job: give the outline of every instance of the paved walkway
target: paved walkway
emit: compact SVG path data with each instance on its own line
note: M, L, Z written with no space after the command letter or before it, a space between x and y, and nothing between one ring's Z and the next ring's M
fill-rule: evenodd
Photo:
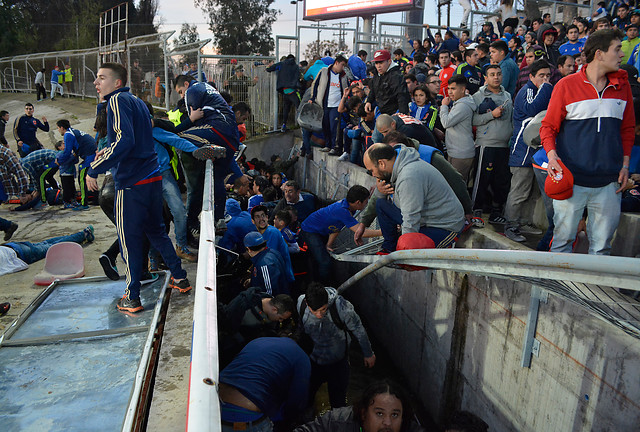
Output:
M149 420L149 430L162 431L172 431L185 429L190 353L193 295L184 295L174 292L171 297ZM37 242L51 237L69 234L82 230L88 225L94 225L96 241L84 247L86 276L102 276L103 272L98 262L98 257L116 238L115 228L99 207L92 207L86 211L63 210L61 206L48 207L42 210L32 210L24 212L13 212L14 205L2 204L0 208L0 216L20 224L11 241L26 241ZM61 138L55 127L55 121L67 118L73 127L92 134L96 105L95 99L70 99L57 97L55 101L48 100L36 103L34 94L0 93L0 109L9 111L10 119L5 132L5 136L12 150L16 151L16 142L12 134L13 120L24 113L24 104L31 101L35 106L35 117L47 116L51 129L49 133L38 131L38 138L46 148L53 148L53 143ZM12 305L10 312L0 319L0 334L4 331L29 304L42 292L43 288L33 284L34 276L44 268L43 260L30 265L28 270L0 277L0 302L10 301ZM196 264L184 263L191 280L195 284Z

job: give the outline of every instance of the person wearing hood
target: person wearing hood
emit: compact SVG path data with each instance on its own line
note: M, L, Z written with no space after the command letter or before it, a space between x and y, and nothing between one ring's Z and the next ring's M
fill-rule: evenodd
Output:
M466 221L462 205L441 173L434 167L421 159L418 150L402 145L393 147L382 143L376 143L366 151L363 159L365 167L371 174L393 190L391 199L381 199L384 195L379 191L374 192L377 197L376 206L378 220L384 239L382 250L390 253L395 250L399 235L397 226L401 224L402 234L419 232L432 239L438 249L451 246Z
M322 59L318 56L314 56L313 63L307 70L304 74L303 79L306 81L313 81L316 77L320 70L328 66L322 61Z
M309 402L313 403L315 394L323 382L327 382L331 407L337 408L346 406L346 395L349 379L349 346L352 339L357 339L363 353L365 366L371 368L375 365L376 357L371 347L370 341L358 315L350 302L340 295L335 288L325 287L317 282L313 282L308 287L305 295L299 297L297 303L300 330L310 337L313 342L313 350L309 356L311 361L311 378L309 388Z
M557 61L560 56L560 53L556 47L555 43L558 38L558 31L552 26L548 24L543 24L540 28L538 32L538 40L541 41L542 48L545 52L547 58L551 64L557 64Z
M475 146L473 138L472 123L474 113L476 110L476 105L472 97L466 94L467 86L467 79L462 75L455 75L449 81L449 96L444 98L442 104L440 112L440 118L442 125L445 129L445 145L447 149L448 157L449 162L459 171L466 184L475 156ZM453 102L451 109L448 105Z
M297 63L294 56L290 53L284 61L273 64L266 69L267 72L277 71L277 76L276 87L277 91L283 94L283 111L281 123L281 130L286 131L286 123L289 116L289 112L292 106L296 111L300 103L301 96L299 92L300 74L300 68Z

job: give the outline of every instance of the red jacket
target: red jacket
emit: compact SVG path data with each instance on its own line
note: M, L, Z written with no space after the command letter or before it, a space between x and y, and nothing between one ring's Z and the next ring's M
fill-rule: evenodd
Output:
M573 174L575 184L587 187L601 187L617 180L623 164L623 156L629 156L634 142L635 118L631 91L626 72L621 70L607 74L608 83L600 96L595 87L587 79L584 66L579 72L561 79L554 88L546 115L542 122L540 133L542 144L547 152L555 148L559 157Z

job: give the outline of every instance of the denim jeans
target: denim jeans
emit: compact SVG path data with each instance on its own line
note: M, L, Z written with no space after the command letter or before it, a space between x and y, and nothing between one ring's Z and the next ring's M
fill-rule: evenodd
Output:
M332 149L340 147L339 143L337 143L338 128L340 124L340 120L338 111L337 107L332 108L324 107L323 124L323 132L327 141L325 146Z
M51 83L51 91L50 96L52 100L55 96L56 89L57 90L59 91L61 96L65 95L64 94L64 89L62 85L58 83L52 82Z
M47 251L53 245L62 242L72 242L82 244L85 239L86 235L84 231L81 231L74 234L51 238L38 243L24 242L11 242L4 245L15 250L19 258L29 264L33 263L45 258Z
M174 177L171 168L162 172L162 187L163 197L173 217L175 235L177 246L182 247L187 246L187 226L186 211L178 184Z
M379 198L376 202L376 207L378 222L384 238L382 249L388 252L392 252L396 250L397 241L399 237L398 233L397 226L402 224L402 217L401 210L391 201L385 198ZM455 240L455 236L452 236L453 232L448 230L433 227L421 226L419 232L431 238L434 242L437 248L445 248L450 246Z
M361 139L351 139L351 143L350 162L358 165L363 167L363 163L362 159L364 151L363 152L364 141Z
M302 141L303 139L302 147L302 151L303 149L307 155L311 152L311 141L312 131L302 128Z
M616 194L617 183L613 182L606 186L598 188L590 188L574 185L572 198L564 200L553 200L555 226L551 252L572 252L572 245L576 238L577 227L586 207L588 211L587 227L587 234L589 241L589 254L604 255L610 255L611 241L619 222L621 210L621 194Z
M251 424L246 427L245 432L273 432L273 425L271 421L267 419L256 425ZM230 425L222 425L222 432L233 432L237 429Z
M301 231L300 236L303 241L307 244L310 256L310 263L309 268L311 271L314 280L327 284L331 280L330 276L331 262L332 259L326 248L328 237L320 234L303 231Z

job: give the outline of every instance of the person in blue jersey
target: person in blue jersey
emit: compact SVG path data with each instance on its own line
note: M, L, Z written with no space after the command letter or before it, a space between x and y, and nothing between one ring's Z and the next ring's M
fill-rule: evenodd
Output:
M585 43L578 40L579 32L577 26L572 24L568 27L567 32L567 37L568 41L559 47L559 53L562 55L570 55L572 56L581 53Z
M154 146L150 114L144 102L132 95L127 86L127 69L118 63L104 63L98 71L94 84L99 95L107 106L107 136L109 144L101 151L90 165L87 175L88 190L99 191L97 176L110 170L115 181L116 197L114 213L122 257L125 264L126 287L124 296L117 302L117 309L135 314L143 310L140 298L140 278L144 261L143 240L145 236L160 253L172 274L169 285L181 292L188 292L191 288L190 283L165 229L162 207L162 179Z
M251 211L251 217L256 229L265 239L269 248L278 251L284 260L286 273L286 279L290 282L294 282L294 275L287 244L279 230L273 226L268 224L268 209L263 205L257 205Z
M34 117L34 106L29 102L25 104L25 115L18 117L14 122L14 138L16 139L18 148L17 148L19 155L23 158L31 152L36 150L43 149L42 145L36 137L37 130L40 129L45 132L49 132L49 125L47 119L43 116L41 121Z
M268 432L273 430L272 421L292 422L307 406L311 367L309 358L293 339L285 337L262 337L249 342L232 362L220 372L219 387L220 413L223 432L239 430L254 432Z
M78 179L81 195L81 202L77 209L88 209L87 200L86 174L90 164L95 158L97 147L94 138L90 135L78 130L71 128L70 121L63 119L56 122L59 133L63 136L64 144L64 152L57 157L56 162L58 166L64 165L76 158L81 159L79 167ZM75 203L75 187L73 187L73 198Z
M286 266L282 255L276 250L267 247L267 241L258 231L254 231L247 234L243 240L244 245L253 265L251 273L250 286L254 287L258 287L266 293L273 296L280 294L290 294L289 283L286 274Z
M55 66L51 73L51 80L50 82L51 86L51 90L50 97L52 101L55 100L55 95L57 89L62 97L64 95L64 89L61 83L61 75L63 78L66 72L61 72L59 66Z
M214 215L216 220L223 219L226 195L225 186L225 178L230 174L232 176L226 181L231 184L237 178L243 175L234 158L234 154L238 149L240 144L238 130L235 115L232 109L214 87L206 83L194 81L193 77L182 75L176 79L175 86L176 90L184 100L188 116L194 111L202 110L202 117L194 122L187 121L188 127L183 122L176 129L180 136L200 147L206 144L221 146L226 148L226 155L217 159L214 164ZM181 158L187 179L187 222L190 229L199 229L198 217L202 206L202 196L204 184L204 164L183 153Z
M364 186L355 185L348 190L346 198L314 212L302 222L301 237L307 244L313 265L308 266L314 272L314 279L328 284L331 278L331 258L329 253L337 236L345 226L355 232L358 222L354 217L355 212L363 210L366 206L369 199L369 192ZM382 231L365 229L362 234L363 238L380 236Z

